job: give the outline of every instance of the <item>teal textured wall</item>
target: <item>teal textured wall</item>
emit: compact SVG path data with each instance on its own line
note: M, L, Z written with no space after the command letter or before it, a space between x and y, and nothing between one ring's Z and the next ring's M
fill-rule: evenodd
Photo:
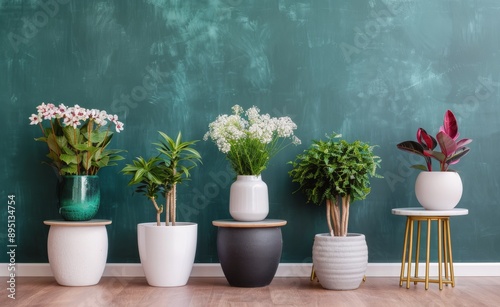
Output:
M150 204L127 186L128 179L118 171L136 156L153 154L158 129L174 136L180 129L187 139L201 139L216 115L229 112L232 105L239 104L246 108L254 105L273 116L289 116L299 125L296 134L304 142L277 155L263 175L270 192L270 218L286 219L289 224L283 228L284 245L282 262L310 262L313 234L327 231L323 207L305 204L303 195L293 193L295 188L287 174L291 167L286 164L314 140L334 131L342 133L347 140L359 139L379 146L376 151L383 159L381 173L386 178L373 181L372 192L366 200L352 204L350 231L364 233L368 241L370 262L400 262L405 218L391 215L391 208L418 206L412 189L417 172L407 167L416 160L395 148L398 142L413 138L418 126L434 132L439 128L445 110L452 109L457 116L462 136L474 139L471 152L456 168L462 176L464 192L460 206L470 210L469 216L452 218L455 262L498 262L500 251L498 152L500 104L500 10L496 1L409 0L335 1L240 0L198 1L67 1L47 0L43 1L0 1L0 82L1 192L0 238L7 243L8 195L16 196L16 215L17 262L47 262L46 243L48 228L42 220L58 218L55 189L56 179L51 169L41 163L46 153L45 145L32 139L39 136L39 128L29 125L28 118L41 101L103 109L118 114L126 129L112 140L112 147L127 150L126 159L118 166L101 170L102 205L97 217L114 220L109 228L109 262L139 262L136 240L136 223L154 221L154 213ZM229 189L233 176L224 157L212 143L200 141L197 146L206 162L194 172L191 182L179 188L179 220L200 223L196 262L216 262L216 229L210 224L213 219L229 218L228 205ZM7 252L0 252L0 262L8 262Z

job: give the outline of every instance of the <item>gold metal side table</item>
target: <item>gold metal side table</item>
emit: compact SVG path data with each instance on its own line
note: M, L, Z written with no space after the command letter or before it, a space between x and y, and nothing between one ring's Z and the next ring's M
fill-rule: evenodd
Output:
M426 291L431 283L438 283L441 291L444 284L451 284L453 288L455 284L453 265L451 237L449 218L453 216L468 215L468 209L456 208L449 210L426 210L421 207L417 208L396 208L392 209L392 214L396 215L407 216L400 276L400 287L405 281L407 290L413 281L415 285L419 282L424 282ZM437 279L430 279L429 275L431 243L431 227L432 221L436 221L438 229L437 235L438 255L438 275ZM420 253L420 238L422 222L427 222L426 255L425 276L420 278L418 272ZM413 236L415 222L417 222L414 273L413 278L411 273L412 265ZM444 266L444 279L442 273ZM444 255L444 263L443 260L443 253Z

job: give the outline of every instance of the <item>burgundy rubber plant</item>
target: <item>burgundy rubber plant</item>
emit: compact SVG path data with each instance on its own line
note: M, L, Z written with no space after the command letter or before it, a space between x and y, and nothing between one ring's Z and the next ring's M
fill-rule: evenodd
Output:
M432 171L432 158L436 159L439 163L440 171L452 171L449 166L458 163L462 157L466 155L471 149L465 146L472 142L472 139L465 138L458 140L459 136L457 120L451 110L447 110L444 116L444 122L435 138L426 132L423 128L419 128L416 135L417 141L405 141L396 145L398 149L419 155L424 157L426 165L414 165L411 167L426 171ZM435 150L438 144L441 151L437 151Z

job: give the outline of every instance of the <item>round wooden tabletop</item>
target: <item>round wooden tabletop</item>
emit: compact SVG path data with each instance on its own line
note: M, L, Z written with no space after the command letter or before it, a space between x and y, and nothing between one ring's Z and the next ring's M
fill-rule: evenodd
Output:
M411 207L409 208L396 208L392 209L392 214L396 215L413 216L434 216L432 217L441 216L453 216L468 215L468 209L459 208L455 208L451 210L427 210L422 207Z
M99 219L90 219L92 220L84 221L77 221L55 220L45 220L44 223L45 225L54 226L77 227L80 226L103 226L111 224L112 222L111 220Z
M238 221L231 219L224 219L222 220L216 220L212 221L213 225L218 227L235 228L259 228L280 227L286 225L288 221L276 219L267 219L260 221L254 221L250 222Z

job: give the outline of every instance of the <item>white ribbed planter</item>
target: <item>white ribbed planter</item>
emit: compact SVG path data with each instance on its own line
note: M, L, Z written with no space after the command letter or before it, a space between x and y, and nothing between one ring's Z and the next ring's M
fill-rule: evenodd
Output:
M260 175L256 176L250 175L238 175L236 181L231 185L230 192L230 196L229 211L231 216L238 221L260 221L265 219L269 212L268 189L266 183L262 180Z
M175 226L165 226L164 222L160 227L153 223L142 223L137 225L138 244L141 263L147 280L148 284L152 286L163 287L173 287L186 285L190 276L194 262L197 243L197 223L177 222Z
M422 206L423 207L428 210L452 210L460 201L462 194L463 187L461 179L458 173L450 171L435 171L431 172L423 171L418 174L415 184L415 192L417 199Z
M364 234L349 233L346 237L333 237L327 233L316 235L313 246L313 263L315 272L322 287L326 289L337 290L350 290L357 289L360 285L364 277L366 271L368 260L368 250Z

